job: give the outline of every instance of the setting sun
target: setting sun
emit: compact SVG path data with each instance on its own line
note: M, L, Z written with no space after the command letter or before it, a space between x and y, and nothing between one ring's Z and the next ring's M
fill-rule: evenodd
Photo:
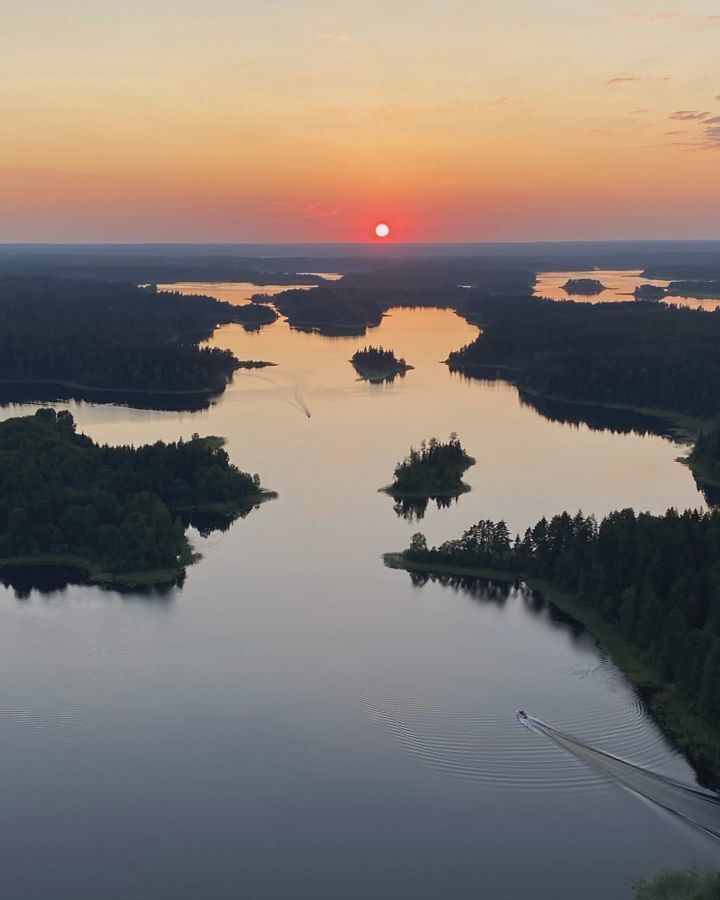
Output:
M389 236L390 232L390 227L385 223L378 223L375 228L375 235L380 238L385 238Z

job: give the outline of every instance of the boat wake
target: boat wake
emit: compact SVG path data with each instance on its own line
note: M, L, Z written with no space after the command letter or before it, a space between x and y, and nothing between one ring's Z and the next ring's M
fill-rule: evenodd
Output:
M679 782L594 747L571 735L554 728L541 720L521 712L516 715L519 722L525 727L549 739L598 772L612 779L627 789L693 824L716 838L720 838L720 797L717 793Z

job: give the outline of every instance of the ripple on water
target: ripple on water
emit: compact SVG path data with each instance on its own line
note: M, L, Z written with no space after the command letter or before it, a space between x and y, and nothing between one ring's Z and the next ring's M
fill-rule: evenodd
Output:
M475 782L489 788L512 792L547 792L564 794L607 788L608 778L559 746L526 729L518 728L513 711L441 704L419 699L388 697L365 687L356 693L369 722L382 728L401 747L421 763L443 775ZM632 692L628 691L623 715L578 709L570 721L556 722L558 728L572 728L574 733L601 748L649 767L667 768L668 747L662 735L649 718L644 706ZM602 672L584 677L605 677Z

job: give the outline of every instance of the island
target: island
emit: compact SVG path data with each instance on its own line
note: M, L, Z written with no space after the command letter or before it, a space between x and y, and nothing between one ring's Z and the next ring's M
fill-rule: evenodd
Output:
M421 442L419 449L412 446L407 457L395 466L393 483L381 489L396 499L434 499L440 497L454 497L471 489L462 480L462 476L468 468L475 464L475 460L463 448L457 434L452 433L447 442L443 443L434 438Z
M252 330L275 321L278 315L271 307L255 304L236 306L204 296L188 296L173 292L156 292L129 284L45 277L0 277L0 400L26 399L39 402L70 398L164 408L203 408L213 396L223 392L237 368L267 363L239 360L232 352L203 345L219 324L238 323Z
M717 573L720 536L720 511L667 511L666 515L636 514L631 508L610 513L598 524L594 518L564 513L540 521L513 540L505 522L480 521L458 538L430 548L421 532L413 535L409 549L385 556L386 565L419 575L522 580L592 632L636 685L656 717L692 761L702 781L715 789L720 783L720 594Z
M600 294L608 288L599 280L590 278L572 278L567 280L562 287L568 294L586 295L590 296Z
M644 283L634 289L633 294L636 300L655 301L655 302L660 301L666 296L666 290L660 286Z
M42 408L33 415L0 422L0 568L59 566L81 570L98 583L134 586L172 583L182 577L186 566L197 559L187 538L185 521L195 512L207 512L233 518L277 495L262 488L259 477L240 471L229 459L221 438L193 436L190 441L161 442L139 447L100 445L78 432L71 412Z
M392 350L387 350L382 347L369 346L355 352L350 361L362 379L372 382L390 381L397 375L402 376L413 367L407 363L405 359L396 357Z

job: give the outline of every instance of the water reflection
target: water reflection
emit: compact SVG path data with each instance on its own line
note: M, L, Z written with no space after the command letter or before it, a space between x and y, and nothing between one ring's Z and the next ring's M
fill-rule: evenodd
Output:
M15 598L19 600L28 600L34 593L46 598L62 595L72 586L87 586L107 592L119 593L129 598L140 598L148 600L170 600L185 581L185 574L180 575L172 581L158 585L138 586L99 583L91 579L83 570L73 567L59 566L5 566L0 569L0 585L13 590Z
M432 496L421 498L394 498L394 503L393 508L396 514L403 519L409 522L418 521L423 519L431 501L436 505L437 509L448 509L452 504L457 502L460 497L464 492L460 492L453 495Z
M208 393L157 393L121 390L105 390L41 382L37 383L28 382L20 384L0 384L0 407L23 403L41 404L66 402L71 400L96 404L104 404L156 411L183 412L197 412L206 410L216 403L223 391Z
M669 422L659 417L640 413L633 410L601 406L593 404L564 401L531 394L519 388L518 393L521 404L530 408L549 421L577 427L584 425L594 431L608 431L615 434L654 435L674 439L676 431Z

